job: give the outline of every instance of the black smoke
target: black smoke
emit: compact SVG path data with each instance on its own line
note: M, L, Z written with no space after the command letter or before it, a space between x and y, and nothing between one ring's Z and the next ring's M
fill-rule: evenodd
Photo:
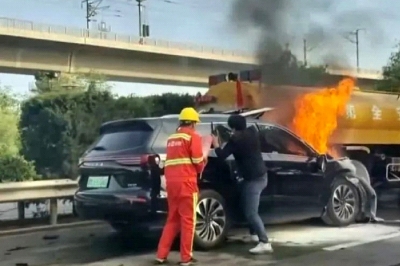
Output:
M351 45L350 41L354 41L354 35L349 34L358 28L368 28L368 35L378 39L382 38L382 33L379 28L379 11L373 7L360 9L356 2L360 0L349 1L339 0L235 0L232 8L231 19L243 38L246 32L256 30L259 35L258 49L257 53L264 80L270 84L293 84L304 75L304 67L298 68L301 64L291 51L303 51L303 39L307 40L307 49L314 48L313 59L317 53L320 65L327 65L331 67L350 67L350 60L355 60L355 52L351 54L351 58L346 54L345 47Z

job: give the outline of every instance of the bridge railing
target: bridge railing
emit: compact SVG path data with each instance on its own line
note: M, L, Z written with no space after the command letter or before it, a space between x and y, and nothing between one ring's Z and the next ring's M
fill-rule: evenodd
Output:
M7 28L60 35L65 35L78 38L90 39L105 40L123 43L128 43L138 45L143 45L183 50L193 51L201 53L239 57L244 58L254 58L253 54L248 52L222 49L218 48L194 44L190 44L149 38L141 38L137 36L120 34L109 32L104 32L96 30L90 30L59 25L55 25L43 24L30 21L14 19L10 18L0 17L0 27ZM381 76L381 71L364 69L359 69L359 71L346 69L333 68L328 71L334 75L351 75L363 78L376 78Z
M137 36L120 34L109 32L104 32L96 30L90 30L58 25L53 25L38 23L30 21L7 18L2 17L0 20L0 27L20 29L23 30L45 33L61 34L76 37L98 39L127 43L146 45L192 51L223 55L246 57L251 57L252 53L247 53L243 51L228 50L195 44L189 44L149 38L141 38Z
M62 179L58 180L50 180L34 181L18 182L4 183L0 184L0 203L5 203L16 202L20 203L39 200L50 200L50 224L57 224L58 209L58 205L57 203L58 199L63 199L72 197L78 188L78 183L79 182L67 179ZM19 215L23 212L25 207L24 204L19 205L18 209Z

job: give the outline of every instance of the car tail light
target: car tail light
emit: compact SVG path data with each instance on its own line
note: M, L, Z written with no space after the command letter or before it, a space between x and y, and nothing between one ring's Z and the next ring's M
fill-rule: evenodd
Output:
M151 154L149 155L145 155L141 156L140 165L143 166L157 166L159 165L161 160L160 159L159 155L155 154Z
M146 203L147 201L147 199L143 197L134 196L130 195L116 195L116 197L122 201L128 201L130 204L135 203Z
M138 165L142 167L146 167L150 166L159 165L160 163L160 158L158 155L154 154L147 154L145 155L128 158L125 158L116 160L117 163L123 165Z
M116 162L121 165L133 166L134 165L140 165L141 161L141 157L139 156L136 156L132 157L128 157L124 158L116 159Z

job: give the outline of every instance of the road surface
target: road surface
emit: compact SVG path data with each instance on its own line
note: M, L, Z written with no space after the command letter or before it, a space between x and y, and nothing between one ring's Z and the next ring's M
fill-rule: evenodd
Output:
M245 230L234 230L233 235L225 247L215 251L194 253L200 261L200 265L248 265L318 265L330 266L363 265L392 266L400 263L400 253L397 249L400 245L400 223L396 222L389 224L359 224L344 228L334 228L328 227L317 221L309 221L301 223L267 227L275 249L274 254L256 257L249 255L247 250L252 246L242 241ZM53 231L1 237L0 242L0 266L26 265L33 266L136 266L149 265L154 255L157 239L151 238L146 241L139 241L134 238L118 236L108 225L103 224L95 226L73 228ZM377 213L385 218L393 220L400 219L400 212L399 208L391 207ZM178 253L174 251L170 258L173 262L179 260Z

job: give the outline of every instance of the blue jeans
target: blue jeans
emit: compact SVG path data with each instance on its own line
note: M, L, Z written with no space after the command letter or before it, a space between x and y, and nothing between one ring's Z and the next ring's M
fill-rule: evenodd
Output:
M255 180L247 181L243 181L243 186L241 198L243 210L248 223L251 235L257 235L260 242L268 243L268 239L264 224L261 218L258 213L259 206L261 193L267 187L268 181L268 177L266 173L262 178Z

